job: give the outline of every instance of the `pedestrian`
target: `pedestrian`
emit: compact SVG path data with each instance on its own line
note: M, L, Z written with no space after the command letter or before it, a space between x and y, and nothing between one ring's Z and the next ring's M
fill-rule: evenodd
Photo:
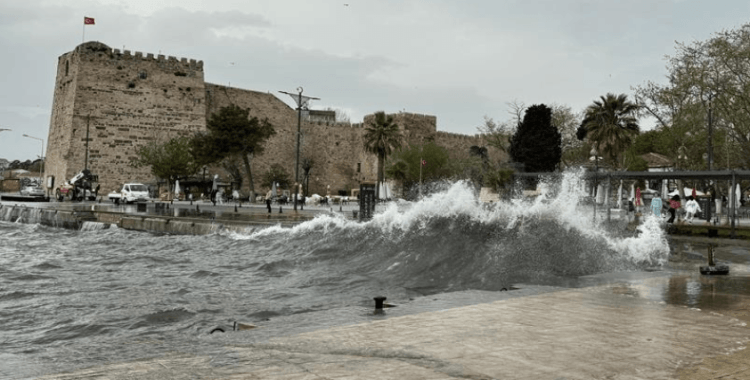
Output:
M271 211L272 195L272 190L269 190L266 195L265 199L267 207L268 212L270 215Z
M694 216L696 212L700 212L702 211L697 201L691 196L689 196L685 206L686 212L686 220L690 223L692 223Z
M662 199L659 197L654 197L651 202L650 206L652 211L655 216L660 217L661 217L662 203Z
M679 195L674 195L670 200L669 205L669 209L670 217L667 223L674 223L675 215L676 217L676 212L681 206L680 199Z

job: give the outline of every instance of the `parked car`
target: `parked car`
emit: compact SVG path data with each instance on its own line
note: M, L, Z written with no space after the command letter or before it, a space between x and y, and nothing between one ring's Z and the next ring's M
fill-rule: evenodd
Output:
M32 186L25 186L20 190L20 194L26 196L40 197L44 197L45 195L44 189L40 187Z

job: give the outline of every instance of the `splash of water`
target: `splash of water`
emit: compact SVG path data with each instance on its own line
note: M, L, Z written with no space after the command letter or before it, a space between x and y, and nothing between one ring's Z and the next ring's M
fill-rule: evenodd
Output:
M270 227L248 235L232 234L232 238L259 241L283 240L292 250L298 249L297 257L316 257L344 263L352 268L351 273L374 273L410 288L428 288L435 291L475 288L499 289L515 281L542 281L546 278L570 277L622 270L633 270L663 264L667 259L669 248L659 219L646 217L635 233L626 233L626 221L613 224L605 223L606 217L593 218L592 207L579 203L585 195L581 171L565 172L561 179L542 182L539 195L531 198L506 200L491 205L480 202L475 191L467 182L457 182L416 202L398 201L383 206L370 221L359 223L334 214L317 216L314 220L290 228Z

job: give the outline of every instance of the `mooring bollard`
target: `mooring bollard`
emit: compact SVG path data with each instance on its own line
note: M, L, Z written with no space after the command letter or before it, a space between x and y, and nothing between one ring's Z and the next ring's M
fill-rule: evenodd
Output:
M374 299L376 303L375 307L376 311L379 310L383 311L382 310L384 301L388 298L384 296L375 296Z
M282 212L282 208L283 207L279 206L279 211L280 215Z
M238 209L236 205L235 204L234 211L236 214L238 211Z
M199 207L199 205L196 205L196 212L200 213L198 212L200 212Z
M193 201L191 197L190 202L191 207L193 205Z

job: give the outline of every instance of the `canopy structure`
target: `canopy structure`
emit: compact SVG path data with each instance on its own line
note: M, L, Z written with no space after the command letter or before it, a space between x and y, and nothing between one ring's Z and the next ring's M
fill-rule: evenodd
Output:
M586 172L584 175L586 179L592 179L596 178L600 180L610 179L655 180L700 180L723 181L731 181L731 185L730 189L735 188L737 181L744 180L750 180L750 171L746 170L725 170L721 171L664 171L654 172L632 171L598 172ZM548 178L561 177L563 173L557 172L537 172L533 173L514 173L514 177L519 178ZM736 236L735 231L735 226L736 210L739 196L734 191L730 191L730 206L732 237Z
M655 180L668 179L691 180L750 180L750 171L746 170L728 170L726 171L674 171L654 172L632 171L600 172L596 173L592 172L588 172L583 175L588 179L595 177L602 179L606 178L617 179L632 179L636 180L643 179ZM563 173L555 172L535 172L531 173L515 173L513 176L523 178L538 178L559 177Z

